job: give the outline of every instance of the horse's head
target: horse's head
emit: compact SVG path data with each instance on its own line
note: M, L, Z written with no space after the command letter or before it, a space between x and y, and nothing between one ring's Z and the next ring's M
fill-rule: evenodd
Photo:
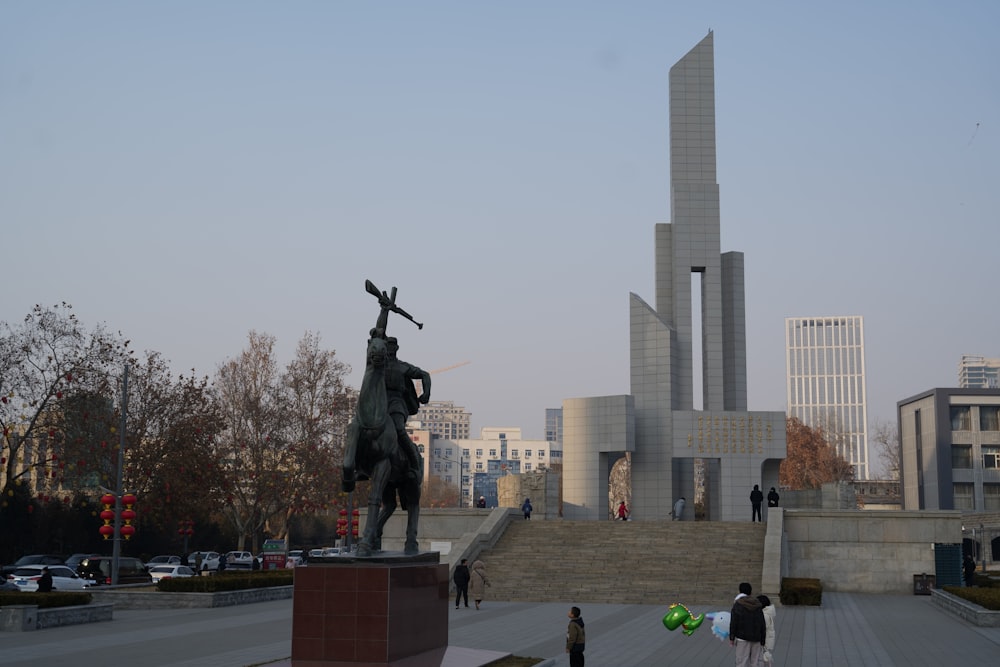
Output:
M378 367L384 366L388 355L388 350L386 342L383 338L378 337L374 337L369 340L367 352L367 359L369 364Z

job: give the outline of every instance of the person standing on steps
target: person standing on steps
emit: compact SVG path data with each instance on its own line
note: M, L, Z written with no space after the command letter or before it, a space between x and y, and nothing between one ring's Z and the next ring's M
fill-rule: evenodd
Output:
M533 509L529 498L525 498L524 502L521 507L523 514L525 520L530 520L531 516L532 509Z
M771 487L769 492L767 496L767 505L769 508L774 507L779 507L779 502L780 496L776 491L775 487Z
M475 608L479 611L481 603L485 597L485 588L492 586L487 576L484 563L480 560L476 560L472 566L470 585L470 590L475 603Z
M617 509L617 519L624 521L628 519L629 512L624 500L622 500L619 505Z
M750 499L752 506L752 522L756 521L758 522L762 521L761 514L761 508L764 497L762 491L759 489L759 485L755 484L750 495Z
M585 645L585 635L584 624L579 607L573 606L568 613L569 623L566 638L566 651L569 655L569 663L570 667L584 667L585 661L584 655Z
M463 558L455 570L453 577L456 589L455 609L459 608L460 599L464 597L464 604L465 608L469 608L469 590L470 572L467 563L467 559Z

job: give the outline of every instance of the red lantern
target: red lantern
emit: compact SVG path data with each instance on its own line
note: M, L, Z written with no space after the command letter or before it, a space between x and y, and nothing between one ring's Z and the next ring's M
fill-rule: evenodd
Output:
M106 522L111 522L114 518L114 511L109 509L104 509L100 514L100 518Z
M126 507L130 507L136 503L137 499L135 495L131 493L128 493L122 496L122 502Z
M101 503L106 506L110 506L115 504L116 500L114 495L109 493L101 496Z
M104 525L99 528L100 534L106 539L110 539L114 532L114 527L110 525Z
M136 518L136 512L130 509L126 509L121 512L122 519L127 523L130 522Z
M123 537L127 540L131 538L131 537L135 532L135 528L130 525L125 525L120 528L120 532Z

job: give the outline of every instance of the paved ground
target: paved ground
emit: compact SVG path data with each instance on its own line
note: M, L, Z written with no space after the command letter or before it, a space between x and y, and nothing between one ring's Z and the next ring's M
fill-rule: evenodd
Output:
M189 610L118 611L112 622L56 628L24 633L0 632L0 667L84 667L110 665L138 667L246 667L250 665L290 666L291 600L283 600L235 607ZM776 664L784 666L856 665L922 667L1000 665L1000 628L977 628L942 611L928 597L825 593L822 608L778 607ZM728 666L734 663L730 647L712 635L706 623L691 636L666 630L660 621L670 602L685 602L670 600L661 606L580 604L587 629L587 667L640 667L665 665ZM450 646L545 658L551 667L565 667L568 663L562 647L569 603L484 602L482 609L450 610ZM693 613L723 610L691 607ZM454 667L478 667L475 661Z

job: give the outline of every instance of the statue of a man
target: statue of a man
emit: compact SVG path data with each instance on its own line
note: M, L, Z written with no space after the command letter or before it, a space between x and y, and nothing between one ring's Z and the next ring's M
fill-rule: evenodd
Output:
M417 480L422 480L421 458L417 447L410 438L405 428L408 417L418 412L420 404L427 404L430 398L431 382L430 374L416 366L401 360L397 356L399 347L396 337L386 337L389 361L386 376L386 388L388 403L388 409L397 433L397 439L410 464L412 476ZM422 393L418 397L413 383L414 379L422 382Z

